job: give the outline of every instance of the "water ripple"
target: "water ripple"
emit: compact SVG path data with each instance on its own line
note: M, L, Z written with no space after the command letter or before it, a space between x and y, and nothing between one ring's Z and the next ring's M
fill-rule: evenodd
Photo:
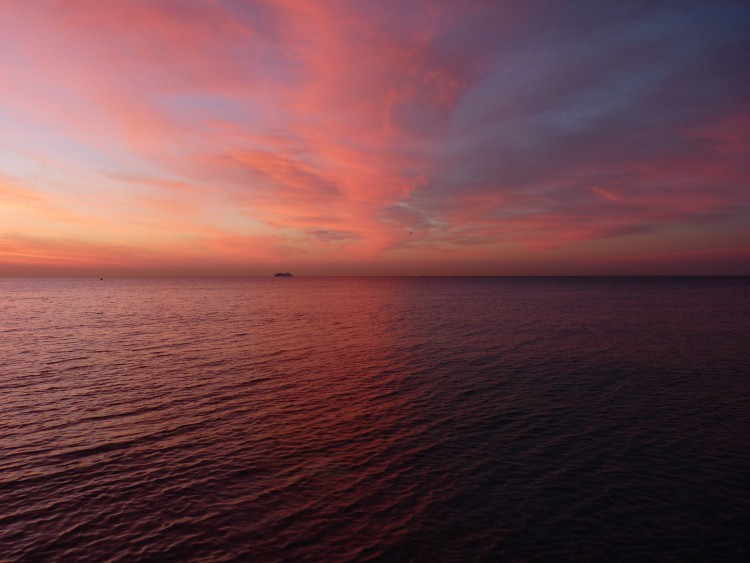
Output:
M743 560L746 555L749 404L746 335L750 330L750 283L745 278L643 279L292 279L229 280L0 280L0 394L0 560L329 561Z

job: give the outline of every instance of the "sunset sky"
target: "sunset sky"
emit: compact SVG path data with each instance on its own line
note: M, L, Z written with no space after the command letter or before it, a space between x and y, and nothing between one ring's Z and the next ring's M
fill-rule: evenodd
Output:
M750 5L745 1L649 1L227 0L0 0L0 275L267 275L280 270L302 275L750 274Z

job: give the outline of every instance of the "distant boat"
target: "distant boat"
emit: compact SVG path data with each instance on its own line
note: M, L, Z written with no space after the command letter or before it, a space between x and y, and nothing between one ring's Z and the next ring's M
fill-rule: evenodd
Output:
M284 272L286 273L276 273L275 272L274 277L292 277L292 273L288 272Z

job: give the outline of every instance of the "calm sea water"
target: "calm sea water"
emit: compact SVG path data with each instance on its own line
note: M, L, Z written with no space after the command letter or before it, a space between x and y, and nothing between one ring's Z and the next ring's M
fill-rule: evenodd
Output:
M370 561L724 561L745 559L750 535L750 278L259 278L251 279L130 279L0 280L0 561L93 561Z

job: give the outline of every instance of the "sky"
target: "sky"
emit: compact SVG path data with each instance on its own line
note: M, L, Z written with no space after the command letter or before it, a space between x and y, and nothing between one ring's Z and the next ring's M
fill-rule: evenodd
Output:
M750 274L750 4L744 1L372 0L0 0L0 276L209 275L267 275L280 270L302 275L635 275Z

